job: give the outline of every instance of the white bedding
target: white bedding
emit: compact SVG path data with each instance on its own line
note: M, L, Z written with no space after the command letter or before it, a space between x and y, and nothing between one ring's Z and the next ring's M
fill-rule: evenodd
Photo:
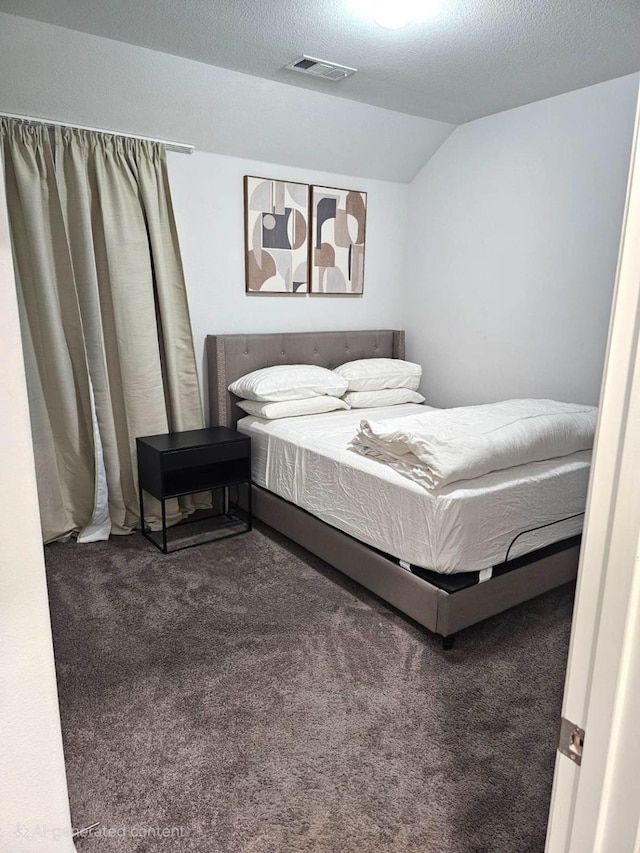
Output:
M584 510L590 463L590 451L583 451L558 459L530 463L450 485L431 493L384 464L348 449L363 416L361 409L270 421L248 416L238 421L238 429L252 438L253 482L300 506L335 527L407 563L446 573L481 570L502 562L515 535L532 527L557 521ZM579 533L584 519L578 517L520 537L510 551L511 558ZM426 407L413 404L368 410L367 415L374 420L398 418L425 412Z
M593 447L597 412L596 407L535 399L516 399L489 404L438 410L430 410L404 419L376 420L370 417L363 419L352 443L354 450L389 464L405 476L429 489L438 489L457 481L472 479L488 473L532 462L560 457Z

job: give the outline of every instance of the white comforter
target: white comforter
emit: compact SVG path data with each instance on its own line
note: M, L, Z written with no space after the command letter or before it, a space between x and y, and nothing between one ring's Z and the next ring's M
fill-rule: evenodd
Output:
M354 450L387 463L400 473L429 489L437 489L455 481L475 478L491 472L524 464L563 456L593 447L597 412L595 407L545 400L521 399L483 405L430 411L398 420L378 421L362 420L359 431L351 444Z

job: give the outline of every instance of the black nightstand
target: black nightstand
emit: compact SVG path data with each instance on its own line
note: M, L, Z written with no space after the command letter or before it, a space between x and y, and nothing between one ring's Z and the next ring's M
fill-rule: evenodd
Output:
M175 551L246 532L252 528L251 485L251 461L250 438L226 427L215 427L207 429L187 431L136 438L137 447L141 533L164 554L168 554L165 500L185 495L208 491L212 492L212 505L216 506L215 490L221 492L223 510L209 515L215 530L215 535L207 539L171 548ZM154 539L145 524L143 490L161 502L162 514L161 544ZM247 495L247 511L238 505L239 491L244 485ZM230 501L229 486L238 486L235 503ZM175 526L181 526L191 522L191 518ZM203 520L201 515L193 520Z

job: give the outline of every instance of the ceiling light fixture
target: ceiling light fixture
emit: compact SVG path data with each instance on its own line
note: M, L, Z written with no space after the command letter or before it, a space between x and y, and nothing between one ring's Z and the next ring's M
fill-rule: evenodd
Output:
M374 20L381 26L388 29L399 29L409 24L414 18L417 12L417 8L416 0L374 0L371 4L371 13Z

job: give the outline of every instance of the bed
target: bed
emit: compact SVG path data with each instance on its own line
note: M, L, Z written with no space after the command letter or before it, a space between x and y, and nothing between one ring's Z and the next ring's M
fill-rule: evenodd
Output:
M576 578L584 498L589 472L589 453L577 454L569 461L537 463L498 473L445 490L448 501L440 501L378 463L346 450L349 435L369 409L271 421L247 417L227 388L232 381L256 369L277 364L315 364L331 368L350 360L374 357L404 358L404 332L398 330L232 335L210 335L207 339L210 424L238 427L252 437L253 473L253 509L257 518L303 546L442 638L446 649L457 631ZM359 493L378 494L389 523L366 524L367 512L358 511ZM523 523L522 513L530 511L536 521L536 504L555 520L553 524ZM296 487L296 473L300 466L314 475L303 496ZM412 405L394 407L394 416L401 416L416 408ZM500 536L482 536L492 526L500 525ZM444 502L452 503L454 516L440 512ZM537 485L532 499L527 490L531 474ZM340 491L342 500L332 499Z

